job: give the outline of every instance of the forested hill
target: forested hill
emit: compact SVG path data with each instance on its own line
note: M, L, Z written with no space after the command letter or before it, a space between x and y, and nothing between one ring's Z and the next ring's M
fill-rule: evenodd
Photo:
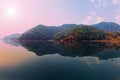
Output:
M65 32L61 32L57 33L54 37L54 40L71 41L79 41L88 40L86 41L91 40L120 40L120 33L118 32L108 32L101 30L100 30L97 28L90 26L82 26L80 27L74 28L69 30Z
M57 40L67 39L82 40L94 40L109 39L117 38L118 40L119 36L120 26L118 24L110 22L103 22L93 25L84 25L80 24L82 25L70 24L65 24L61 26L51 26L39 25L25 32L21 35L19 39L24 40L54 40L52 39Z
M66 24L64 25L56 27L58 26L51 26L39 25L25 32L21 35L20 39L25 40L49 40L53 39L53 37L56 33L64 31L68 31L68 30L79 26L75 24Z

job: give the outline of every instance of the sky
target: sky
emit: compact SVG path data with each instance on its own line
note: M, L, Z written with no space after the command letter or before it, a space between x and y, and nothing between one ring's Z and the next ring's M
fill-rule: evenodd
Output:
M120 0L0 0L0 38L2 38L5 36L10 35L16 33L22 33L31 28L36 26L40 24L43 24L48 26L52 26L52 25L56 26L64 24L95 24L103 21L110 22L115 22L119 24L120 24Z

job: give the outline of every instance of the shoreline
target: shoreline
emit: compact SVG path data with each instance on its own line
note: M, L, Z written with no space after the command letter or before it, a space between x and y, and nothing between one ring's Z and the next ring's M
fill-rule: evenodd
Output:
M70 40L66 41L62 40L20 40L23 41L43 41L56 42L110 42L114 43L117 42L118 43L119 42L120 44L120 40L83 40L79 41L75 40Z
M79 42L120 42L120 41L116 40L83 40L81 41Z
M83 40L79 41L73 40L63 41L65 40L60 40L60 42L105 42L116 43L120 43L120 40ZM59 41L59 40L58 39L58 41Z

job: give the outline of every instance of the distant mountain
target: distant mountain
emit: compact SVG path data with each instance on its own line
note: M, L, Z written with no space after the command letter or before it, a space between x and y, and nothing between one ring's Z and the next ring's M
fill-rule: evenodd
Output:
M120 25L116 23L112 22L101 22L92 26L99 28L98 29L107 31L112 32L120 32Z
M10 39L8 40L12 39L10 40L16 39L20 37L20 34L16 33L18 34L12 34L8 36L6 36L2 39Z
M56 36L54 35L58 34L57 37L58 35L61 39L63 36L67 36L64 34L68 34L66 33L71 32L70 30L84 26L88 26L87 25L81 24L80 25L74 24L63 24L65 25L57 26L51 26L39 25L33 28L28 30L21 35L19 39L26 40L51 40ZM91 27L95 27L99 29L100 30L106 31L109 32L120 32L120 25L112 22L102 22L94 25L90 25ZM74 30L71 34L76 33ZM91 35L91 33L88 34ZM77 36L81 37L79 35ZM77 32L79 33L79 31ZM97 32L96 34L98 34Z
M63 31L69 30L71 28L77 27L77 25L73 24L65 24L67 25L58 26L60 27L55 26L51 26L39 25L23 33L20 37L20 39L25 40L49 40L53 39L53 36L57 33Z
M13 34L8 36L7 36L3 38L3 41L8 44L15 46L20 46L19 39L18 39L20 36L20 34Z

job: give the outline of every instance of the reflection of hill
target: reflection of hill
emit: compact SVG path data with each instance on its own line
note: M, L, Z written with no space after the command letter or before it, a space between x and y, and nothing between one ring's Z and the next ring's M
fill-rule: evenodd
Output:
M73 57L80 56L78 57L87 56L95 56L99 58L100 59L105 59L120 57L120 55L119 50L116 49L120 49L118 48L120 47L114 44L115 45L109 45L109 43L95 43L91 42L93 43L88 42L76 43L66 43L54 42L36 41L20 41L21 45L30 51L34 52L35 54L36 52L36 55L40 56L48 54L55 54L57 53L63 56L68 56ZM111 53L110 50L113 50Z
M55 45L51 42L47 41L48 42L44 41L27 41L29 40L25 41L24 40L20 41L21 45L30 51L34 52L35 53L37 54L35 55L41 56L47 54L55 54L57 52L58 48L54 46Z
M98 52L104 49L106 47L102 45L104 45L104 43L96 43L98 44L94 43L90 43L86 42L88 43L70 43L68 44L64 43L66 44L56 43L55 44L59 49L64 51L63 57L64 55L69 56L70 54L74 56L81 56L79 57L85 56L89 56Z
M13 46L20 46L20 44L18 38L20 35L21 34L13 34L8 36L7 36L3 38L3 40L4 42Z
M4 43L11 44L9 45L16 46L20 46L19 40L15 40L5 39L4 40L3 39Z

